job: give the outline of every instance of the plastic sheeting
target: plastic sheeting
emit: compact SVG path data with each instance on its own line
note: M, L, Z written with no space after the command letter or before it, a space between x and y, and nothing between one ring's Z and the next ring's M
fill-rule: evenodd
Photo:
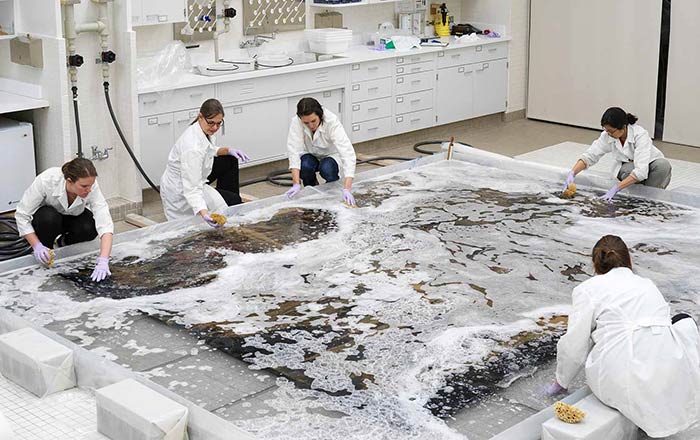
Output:
M574 405L586 414L584 420L577 424L568 424L554 417L550 419L542 425L542 440L596 440L605 438L607 440L637 440L638 428L629 420L616 410L609 407L600 402L592 393L591 394Z
M172 41L157 53L149 57L145 57L137 59L137 81L139 88L155 87L176 84L184 73L188 73L192 68L190 58L183 43L179 41Z
M73 365L73 351L30 328L25 328L16 331L0 335L0 372L6 377L39 397L75 387L76 381Z
M127 379L96 391L98 431L114 440L178 440L187 439L186 429L188 412L187 408L165 397L132 379Z
M12 430L8 420L4 416L1 412L0 414L0 440L10 440L15 438Z

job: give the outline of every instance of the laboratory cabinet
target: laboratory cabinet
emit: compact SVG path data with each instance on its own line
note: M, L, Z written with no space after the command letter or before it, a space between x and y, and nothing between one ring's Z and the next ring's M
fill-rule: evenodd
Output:
M186 13L187 4L186 0L131 0L132 16L132 26L138 26L160 24L182 22L186 21L187 16Z

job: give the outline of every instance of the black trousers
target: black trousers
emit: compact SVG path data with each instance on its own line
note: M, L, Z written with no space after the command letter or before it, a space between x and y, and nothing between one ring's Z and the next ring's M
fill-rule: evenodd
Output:
M233 156L215 156L212 169L210 174L207 178L209 184L216 182L216 188L223 198L228 206L236 205L242 203L239 186L239 166L238 159Z
M59 235L64 234L58 246L75 244L81 242L93 240L98 234L96 230L93 214L90 210L85 209L83 213L77 216L67 215L60 214L55 208L46 205L39 208L34 214L32 224L36 234L43 245L49 248L53 248L54 242Z

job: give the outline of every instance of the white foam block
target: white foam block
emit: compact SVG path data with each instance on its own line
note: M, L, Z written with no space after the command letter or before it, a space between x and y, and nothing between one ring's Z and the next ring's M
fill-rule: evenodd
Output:
M180 440L187 439L186 427L188 412L186 407L164 396L132 379L127 379L120 382L107 386L96 391L97 413L97 427L99 432L114 440Z
M0 411L0 440L11 440L15 438L9 422L3 415Z
M34 394L40 397L63 390L75 387L76 383L73 353L71 349L59 343L31 328L23 328L18 330L0 335L0 373L7 378Z
M575 424L569 424L561 421L554 416L542 424L542 440L597 440L601 439L612 440L637 440L638 429L635 425L616 410L601 403L592 393L574 405L586 414L582 422Z

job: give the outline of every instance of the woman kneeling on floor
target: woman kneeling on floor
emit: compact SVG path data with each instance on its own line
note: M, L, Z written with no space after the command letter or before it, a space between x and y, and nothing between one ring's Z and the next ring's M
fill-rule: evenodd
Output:
M634 273L628 248L621 238L610 234L601 238L593 248L592 257L596 276L585 281L575 288L572 295L573 309L569 316L567 333L558 341L556 380L549 388L550 396L564 392L584 365L587 383L597 398L608 406L615 408L653 438L664 437L683 431L700 419L700 363L698 330L695 321L689 315L681 313L671 317L669 306L653 282Z

